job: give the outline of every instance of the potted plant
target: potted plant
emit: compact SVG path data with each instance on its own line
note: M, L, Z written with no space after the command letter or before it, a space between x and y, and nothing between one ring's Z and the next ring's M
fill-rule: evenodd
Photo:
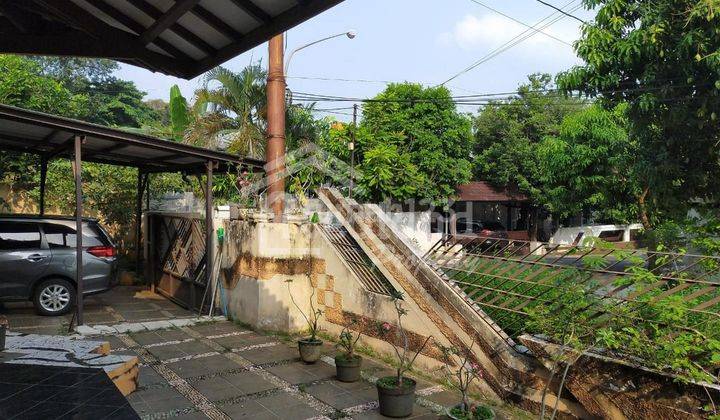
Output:
M455 420L491 420L495 418L495 414L491 408L481 405L470 404L468 396L468 392L472 383L482 378L482 372L479 365L471 360L472 350L474 343L474 339L467 351L463 352L454 347L440 347L445 357L446 365L441 368L446 375L448 385L461 393L462 399L461 403L447 409L446 412L448 417ZM453 357L460 362L454 370L450 368Z
M382 334L387 334L394 329L396 330L396 338L400 339L403 347L399 347L392 342L398 362L397 373L393 376L379 378L376 383L377 388L380 414L390 417L406 417L412 415L415 399L416 381L403 375L413 366L417 357L432 337L428 336L413 356L410 352L408 336L402 324L402 317L408 313L402 306L402 292L393 292L392 299L397 315L397 324L395 328L387 322L381 325Z
M298 347L301 359L306 363L311 364L317 362L321 356L321 347L324 342L316 337L319 330L319 321L324 311L315 308L313 302L315 294L315 288L311 287L312 291L310 297L310 316L306 315L296 302L293 296L292 290L290 288L291 279L286 280L291 301L301 314L307 323L310 336L302 339L298 341Z
M362 356L355 354L355 347L361 335L360 331L355 336L350 328L357 323L354 320L344 327L339 336L339 342L336 347L342 348L343 352L335 356L336 373L337 379L343 382L355 382L359 380L361 375Z

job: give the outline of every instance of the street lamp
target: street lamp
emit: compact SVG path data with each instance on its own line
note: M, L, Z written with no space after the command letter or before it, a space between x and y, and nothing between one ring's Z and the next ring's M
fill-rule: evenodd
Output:
M292 58L295 53L306 48L319 43L335 38L345 36L350 39L354 39L358 33L354 30L349 31L345 32L326 37L312 42L296 48L292 50L288 57L285 63L284 73L287 78L289 66Z

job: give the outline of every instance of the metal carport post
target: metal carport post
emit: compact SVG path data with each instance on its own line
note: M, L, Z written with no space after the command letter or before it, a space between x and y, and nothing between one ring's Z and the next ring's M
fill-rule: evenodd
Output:
M76 297L76 325L83 325L83 303L84 299L83 294L83 268L82 221L83 208L82 195L82 182L81 178L82 172L82 143L84 140L84 136L75 135L74 140L74 171L76 199L76 286L77 290Z

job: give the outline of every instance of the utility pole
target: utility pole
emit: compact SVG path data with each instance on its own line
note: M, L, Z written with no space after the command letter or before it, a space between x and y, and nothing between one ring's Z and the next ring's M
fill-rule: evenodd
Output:
M353 108L353 128L352 132L351 141L348 146L350 150L351 154L351 166L350 177L349 194L349 198L352 198L354 183L354 172L355 150L356 137L357 123L357 115L358 105L354 103Z
M283 60L284 48L283 34L279 34L269 40L269 67L267 83L267 116L268 120L266 154L266 162L265 169L268 181L268 203L274 214L274 222L281 222L284 209L285 178L285 93L286 87Z

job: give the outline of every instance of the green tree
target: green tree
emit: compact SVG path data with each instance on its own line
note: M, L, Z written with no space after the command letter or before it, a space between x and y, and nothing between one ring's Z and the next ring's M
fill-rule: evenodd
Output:
M179 88L177 85L173 85L170 90L169 105L168 104L169 110L170 124L173 137L177 139L182 139L189 126L190 120L190 115L187 101L181 93Z
M604 221L628 223L637 220L637 198L640 193L638 178L634 171L634 162L638 147L627 135L626 106L620 106L608 112L598 105L593 106L567 115L562 121L557 136L547 136L537 147L540 178L545 203L548 210L561 218L581 213L586 210L592 210L594 218Z
M521 85L516 96L508 99L494 101L482 108L473 122L475 136L474 165L474 176L499 187L516 186L531 199L532 203L539 207L548 207L548 197L545 192L547 177L543 172L543 164L540 159L539 146L547 136L557 136L560 132L561 123L566 116L581 109L583 105L580 101L559 95L554 91L551 81L551 76L547 74L535 74L529 76L529 84ZM531 239L537 238L537 212L533 212Z
M86 108L88 100L86 96L73 93L60 82L51 78L43 76L41 66L26 57L9 55L0 55L0 103L70 117L80 117Z
M400 199L411 197L430 200L437 203L446 201L456 193L456 185L467 182L471 177L471 167L470 158L473 142L470 119L458 112L449 92L445 87L424 88L417 83L389 84L385 90L363 106L362 130L368 135L358 136L358 144L360 167L364 173L362 181L367 199L387 198ZM382 184L388 179L383 176L387 169L400 171L393 174L392 184L386 186ZM394 168L388 167L388 163L399 167ZM389 162L387 158L392 158L395 162ZM382 166L373 167L374 163ZM379 178L372 179L373 174Z
M120 68L117 63L110 60L73 57L33 57L26 60L36 63L40 71L37 74L57 81L74 94L87 98L84 108L78 111L77 117L82 120L107 126L139 128L152 123L162 117L142 101L146 93L138 90L133 82L119 79L112 74Z
M682 219L695 199L717 202L720 187L717 181L720 167L720 121L717 114L720 107L720 5L717 0L661 0L657 1L627 0L584 0L585 7L597 10L596 20L583 26L583 36L575 45L578 55L587 63L560 74L557 81L561 88L599 97L609 108L625 101L629 103L630 135L638 141L637 172L644 175L643 190L639 201L641 221L649 229L666 217Z
M196 91L190 123L184 139L185 142L210 148L225 148L230 152L244 156L262 158L264 154L266 117L266 96L265 87L267 75L261 64L257 63L246 67L237 74L223 67L216 68L207 73L203 87Z

